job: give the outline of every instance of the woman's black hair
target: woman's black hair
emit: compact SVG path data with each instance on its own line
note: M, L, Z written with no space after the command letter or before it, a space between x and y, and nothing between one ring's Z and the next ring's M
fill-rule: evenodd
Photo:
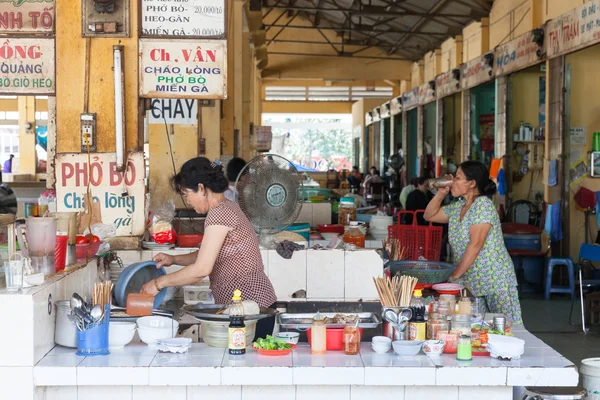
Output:
M477 189L481 195L492 197L497 191L497 187L494 181L490 179L488 169L485 165L478 161L464 161L459 167L463 172L467 180L471 181L471 180L475 181Z
M176 192L181 193L186 189L198 192L198 185L202 184L208 189L215 193L223 193L229 188L229 182L223 172L222 164L214 163L204 157L196 157L185 162L182 166L179 173L171 177L170 181L172 187Z
M245 168L246 162L243 158L235 157L228 162L226 170L227 179L231 182L236 182L238 176L240 172Z

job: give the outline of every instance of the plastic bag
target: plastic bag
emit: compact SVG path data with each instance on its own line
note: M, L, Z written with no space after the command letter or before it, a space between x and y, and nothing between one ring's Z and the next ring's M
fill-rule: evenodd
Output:
M175 216L176 211L174 202L170 199L161 207L152 212L152 223L149 229L150 237L151 240L159 244L174 244L176 240L176 233L173 228L172 222Z

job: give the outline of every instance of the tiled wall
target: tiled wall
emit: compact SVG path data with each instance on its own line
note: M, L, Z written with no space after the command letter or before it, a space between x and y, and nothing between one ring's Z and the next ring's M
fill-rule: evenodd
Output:
M70 299L72 293L76 292L83 296L90 297L90 288L97 279L97 273L96 260L94 259L84 268L48 279L42 286L24 289L23 293L15 294L8 294L4 291L0 291L0 314L2 318L2 323L0 327L0 367L29 367L34 365L47 353L54 347L54 337L56 306L57 301Z
M476 400L480 399L499 400L509 400L513 398L513 392L512 387L455 387L385 386L232 386L196 386L169 386L165 387L131 386L112 387L100 386L86 386L74 387L50 387L38 388L36 394L36 400L165 400L203 400L208 399L231 400L262 400L266 399L289 400L364 400L381 399L408 400L412 399L443 400Z
M376 250L345 251L341 250L310 250L295 251L291 259L284 259L274 250L261 250L265 270L273 285L279 301L300 301L304 299L292 298L293 293L302 290L306 291L306 300L356 301L360 299L368 301L378 299L376 290L372 282L372 277L383 275L383 262ZM158 252L142 251L120 251L118 253L125 265L142 260L149 260ZM166 253L175 254L189 253L193 249L178 249ZM168 273L179 270L179 266L166 269Z

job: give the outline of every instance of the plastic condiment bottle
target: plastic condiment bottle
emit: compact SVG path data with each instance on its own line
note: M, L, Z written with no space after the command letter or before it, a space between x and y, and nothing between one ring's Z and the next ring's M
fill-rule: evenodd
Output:
M325 321L322 319L315 318L312 325L311 330L311 352L314 354L326 354L326 328Z
M424 302L422 298L422 291L417 289L413 291L413 296L410 303L410 307L412 311L412 316L410 326L410 340L425 340L426 338L425 306Z
M244 322L244 309L242 303L241 290L235 289L234 293L229 311L229 316L230 322L228 330L228 344L229 354L234 355L241 355L246 353L246 328Z
M472 356L471 339L470 335L461 335L458 340L457 360L464 361L468 361L472 360Z

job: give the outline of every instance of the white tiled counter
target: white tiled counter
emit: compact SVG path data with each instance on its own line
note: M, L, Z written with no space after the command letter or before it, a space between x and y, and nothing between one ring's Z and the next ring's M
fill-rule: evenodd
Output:
M245 356L231 356L223 349L211 348L204 344L194 344L188 353L180 355L160 353L142 344L132 344L122 350L103 357L77 357L74 350L56 347L34 367L35 399L56 400L165 400L195 400L211 398L238 400L268 399L299 400L356 400L384 398L405 399L446 399L451 400L488 399L505 400L512 399L514 386L575 386L578 382L577 369L573 364L527 331L515 326L515 336L526 340L526 351L520 360L508 362L476 356L471 362L458 362L453 354L432 358L422 354L415 357L403 358L390 353L383 355L373 353L369 343L363 343L360 356L347 356L340 352L330 352L321 356L312 356L307 345L301 345L291 355L280 357L267 357L259 355L250 348ZM14 398L23 399L12 381L2 383L4 393L12 393ZM4 372L0 377L0 382L8 376Z

